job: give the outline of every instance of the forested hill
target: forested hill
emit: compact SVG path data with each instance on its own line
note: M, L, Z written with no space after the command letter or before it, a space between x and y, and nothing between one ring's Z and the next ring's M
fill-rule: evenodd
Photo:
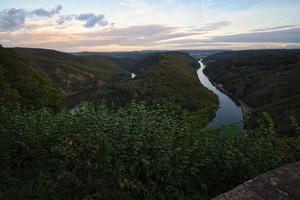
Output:
M145 101L150 104L163 103L171 103L190 110L197 110L203 108L211 108L215 109L217 106L217 98L211 92L201 85L197 77L196 70L199 66L196 60L187 54L180 52L164 52L154 53L150 52L144 55L119 58L96 55L83 55L79 56L52 50L42 49L21 48L5 49L13 54L20 59L20 65L25 65L34 71L43 71L44 76L49 82L48 76L53 84L64 93L66 100L66 105L71 107L76 105L83 101L91 101L97 103L103 100L109 104L114 104L119 106L123 106L127 105L133 101ZM133 72L137 75L137 78L131 79L130 75ZM13 62L17 59L9 58ZM212 109L212 116L214 111Z
M44 106L55 109L59 109L63 104L63 95L51 82L47 75L41 71L33 68L21 58L11 49L6 49L0 46L0 93L1 103L5 102L6 103L14 106L17 104L28 107L34 106L35 108L39 108Z
M121 79L130 77L130 73L124 69L123 64L124 66L128 63L120 59L102 56L78 56L53 50L42 49L20 48L14 48L14 51L20 55L30 66L40 69L47 73L48 75L59 88L67 95L71 94L94 87L98 84L103 84L115 82Z
M137 75L134 79L123 80L105 87L99 89L95 96L93 97L94 101L101 99L105 99L118 105L125 105L134 100L139 101L145 101L151 104L154 103L162 103L166 102L170 103L174 103L190 110L194 110L206 107L217 106L217 97L211 92L203 86L201 85L196 73L196 68L200 65L192 57L183 53L170 52L172 53L165 53L155 54L147 56L139 62L138 62L132 67Z
M293 116L298 119L300 118L300 91L299 87L300 83L300 50L249 50L247 51L237 51L225 52L209 56L203 59L207 66L204 71L215 83L223 84L225 88L237 98L242 100L252 107L256 109L254 116L266 110L274 118L278 129L282 132L289 132L290 117Z

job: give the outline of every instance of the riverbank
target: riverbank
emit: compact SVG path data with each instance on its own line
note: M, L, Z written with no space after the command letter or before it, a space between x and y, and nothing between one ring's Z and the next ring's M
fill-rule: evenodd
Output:
M253 108L252 108L241 100L235 97L232 93L228 92L228 90L226 90L222 84L217 84L212 81L213 84L223 93L230 97L235 103L241 107L243 114L244 119L249 119L251 114L254 110Z
M243 114L244 119L249 119L251 114L252 112L253 114L254 108L251 107L245 103L241 100L237 98L231 93L227 90L226 90L222 84L218 84L212 81L210 82L219 90L224 94L225 94L231 98L235 103L241 107Z
M230 97L231 100L239 106L241 107L241 110L243 115L243 119L245 120L249 119L251 115L254 111L254 108L251 107L241 100L236 97L231 93L227 90L226 89L223 84L217 83L211 80L209 80L213 86L217 88L220 92L229 97ZM203 73L208 79L207 73L206 75L203 68ZM201 62L202 62L202 60L198 61ZM204 63L203 64L204 66Z
M244 121L243 113L242 109L238 101L234 101L234 100L228 92L220 85L216 84L209 80L207 76L203 73L205 66L200 60L200 62L199 60L200 67L197 71L198 77L202 85L211 91L216 95L218 96L219 102L218 108L216 112L215 116L208 126L214 128L219 128L223 126L224 125L237 124L239 130L243 130L243 119Z

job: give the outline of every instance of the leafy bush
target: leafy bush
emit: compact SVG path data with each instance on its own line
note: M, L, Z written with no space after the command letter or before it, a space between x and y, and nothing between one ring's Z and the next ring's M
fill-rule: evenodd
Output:
M35 111L16 108L12 110L2 105L0 109L0 199L151 199L206 199L226 190L260 173L294 160L299 153L300 138L278 138L272 127L262 125L257 129L246 134L238 133L231 126L217 130L210 129L206 130L191 129L184 117L161 106L147 106L143 103L133 104L126 108L108 108L104 105L95 106L91 104L85 103L71 110L64 110L55 114L45 109ZM272 123L268 117L268 123Z

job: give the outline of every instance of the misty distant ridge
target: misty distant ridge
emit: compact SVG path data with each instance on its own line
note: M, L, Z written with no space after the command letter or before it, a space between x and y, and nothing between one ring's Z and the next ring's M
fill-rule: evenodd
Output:
M219 49L221 50L150 50L132 51L125 51L107 52L101 52L103 51L97 52L91 52L87 51L72 53L73 55L84 56L90 56L95 55L104 56L117 57L121 58L128 57L134 57L146 55L155 53L172 52L182 52L187 53L193 55L193 54L210 55L222 52L229 51L233 51L231 50L223 50Z

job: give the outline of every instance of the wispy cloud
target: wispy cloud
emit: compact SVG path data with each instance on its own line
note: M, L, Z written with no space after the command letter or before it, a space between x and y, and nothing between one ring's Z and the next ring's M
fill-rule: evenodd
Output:
M49 48L63 49L64 48L72 48L74 49L83 47L87 47L114 45L119 45L129 47L138 47L143 48L147 45L147 48L158 48L163 47L164 41L175 40L179 40L188 37L195 36L199 36L207 32L218 28L220 26L210 25L204 26L203 29L196 29L191 27L185 28L164 25L156 24L152 24L148 25L142 25L125 27L121 28L115 27L111 27L91 32L76 33L70 34L58 32L53 32L49 33L43 32L38 32L34 33L35 37L32 37L33 33L26 33L22 32L13 34L6 34L4 39L9 40L13 38L14 42L19 44L21 46L32 46L36 47L43 46ZM43 38L45 39L38 39Z
M256 31L252 32L237 34L214 36L208 39L186 39L180 40L163 42L170 44L175 43L180 44L203 43L238 43L268 43L266 42L275 43L299 43L300 41L300 26L286 26L282 27L277 27L264 29L260 29Z
M278 30L289 29L297 27L300 27L300 25L287 25L285 26L279 26L266 28L262 28L251 30L254 32L260 32L273 31Z
M231 25L231 22L227 21L219 21L221 22L216 22L207 24L197 29L194 29L194 31L200 31L202 32L207 31L211 31L219 29L223 27L225 27Z
M300 27L296 26L297 27L286 29L281 29L277 30L267 29L267 31L256 32L252 32L239 34L226 35L213 37L211 41L218 42L244 42L248 43L263 42L276 42L281 43L279 42L291 43L295 43L300 42Z

